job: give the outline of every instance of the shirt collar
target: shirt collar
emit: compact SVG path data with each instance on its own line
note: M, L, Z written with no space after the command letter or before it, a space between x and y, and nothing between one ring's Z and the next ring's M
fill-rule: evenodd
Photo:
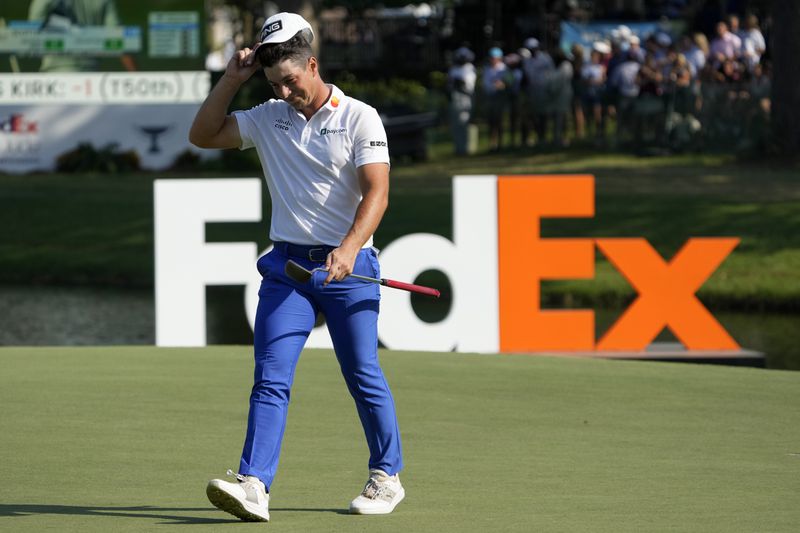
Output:
M342 102L345 95L339 88L332 84L325 84L331 88L331 93L328 99L322 107L315 112L315 116L322 111L334 112L341 108ZM306 121L303 113L295 109L285 101L287 108L287 113L293 116L299 117Z
M331 94L328 100L323 107L331 112L335 111L341 107L342 101L345 95L339 88L332 84L330 84Z

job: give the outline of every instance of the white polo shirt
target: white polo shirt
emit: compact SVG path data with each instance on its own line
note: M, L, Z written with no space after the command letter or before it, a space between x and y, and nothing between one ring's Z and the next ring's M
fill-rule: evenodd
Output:
M248 110L234 112L242 141L241 150L255 147L260 159L272 201L270 240L300 244L320 244L339 246L352 225L357 208L362 198L356 171L357 167L371 163L390 163L386 133L377 111L369 105L345 95L335 86L329 85L332 89L331 97L309 120L283 100L270 100ZM364 247L373 245L371 235Z

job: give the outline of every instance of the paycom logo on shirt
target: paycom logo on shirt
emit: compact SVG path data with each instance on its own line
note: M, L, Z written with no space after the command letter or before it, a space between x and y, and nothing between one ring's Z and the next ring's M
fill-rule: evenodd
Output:
M341 134L346 133L347 129L345 128L321 128L320 133L320 135L326 135Z

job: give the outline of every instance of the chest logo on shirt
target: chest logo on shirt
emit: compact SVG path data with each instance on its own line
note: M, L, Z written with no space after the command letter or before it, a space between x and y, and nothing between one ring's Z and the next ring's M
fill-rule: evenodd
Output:
M274 127L281 130L288 131L293 125L293 124L290 120L282 119L279 118L274 121Z
M321 128L320 133L321 136L330 135L343 134L347 132L347 128Z

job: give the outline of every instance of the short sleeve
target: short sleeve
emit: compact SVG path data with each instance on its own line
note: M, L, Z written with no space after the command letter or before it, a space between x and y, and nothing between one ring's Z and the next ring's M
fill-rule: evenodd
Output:
M363 112L359 115L354 130L354 157L356 168L371 163L390 163L387 139L386 133L382 122L376 110L371 107L366 107Z
M241 142L239 149L242 150L248 149L254 147L253 139L256 126L253 115L256 108L251 109L236 111L232 114L237 121Z

